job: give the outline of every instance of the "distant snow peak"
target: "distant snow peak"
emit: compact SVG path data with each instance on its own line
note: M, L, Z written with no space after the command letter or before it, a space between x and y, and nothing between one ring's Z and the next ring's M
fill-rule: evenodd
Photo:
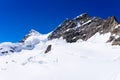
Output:
M37 36L41 35L39 32L33 29L31 29L28 34L28 35Z
M30 36L40 36L41 34L37 31L33 29L32 29L28 32L29 33L25 35L23 39L18 42L23 43L24 43L26 39L27 40Z

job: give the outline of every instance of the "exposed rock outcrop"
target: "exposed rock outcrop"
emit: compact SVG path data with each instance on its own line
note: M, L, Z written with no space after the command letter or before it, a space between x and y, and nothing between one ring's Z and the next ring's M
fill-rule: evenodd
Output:
M111 32L111 36L110 36L108 41L106 42L111 42L113 46L114 45L120 45L120 25L117 25Z
M51 49L52 45L48 45L47 49L45 50L45 54L51 51Z
M88 40L90 38L98 32L101 34L109 33L109 32L111 33L115 31L115 26L119 24L118 23L115 17L114 16L110 17L109 17L105 20L98 17L89 17L86 13L84 14L83 14L79 16L78 16L72 20L67 19L56 28L48 37L49 40L62 37L64 39L68 42L73 43L71 42L75 42L80 39L84 41Z
M115 17L113 15L112 17L108 17L102 25L101 31L102 29L101 34L104 34L109 32L112 32L115 28L116 25L117 27L118 23Z

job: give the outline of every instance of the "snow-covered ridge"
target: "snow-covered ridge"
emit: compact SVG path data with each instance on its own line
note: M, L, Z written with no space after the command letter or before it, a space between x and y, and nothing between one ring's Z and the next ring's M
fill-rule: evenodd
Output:
M22 40L24 41L16 43L9 42L5 42L0 44L0 55L3 56L1 55L6 55L18 52L21 52L23 50L30 50L34 49L36 45L40 43L48 41L47 40L47 36L51 33L45 34L41 34L38 32L32 29L33 30L29 31L29 32Z
M23 50L30 50L34 49L36 45L40 43L44 43L44 44L50 40L58 38L57 39L63 38L62 39L66 40L66 42L70 42L70 43L82 40L82 41L86 41L90 39L95 35L99 34L104 35L102 34L108 34L108 33L110 34L108 39L105 40L108 42L110 42L111 38L111 36L113 36L114 34L115 38L113 42L116 44L118 44L118 42L116 43L115 39L117 39L118 40L120 36L119 33L115 34L117 33L112 34L111 32L113 32L110 30L114 30L113 31L117 29L118 31L119 29L117 22L114 17L110 17L106 20L100 19L102 18L94 17L89 17L85 12L84 14L80 14L82 15L76 17L72 20L67 19L62 23L53 31L47 34L41 34L37 31L33 29L30 30L24 37L24 38L17 43L13 43L9 42L1 43L0 46L0 55L4 55L9 54L16 52L21 52ZM93 38L93 42L95 41ZM109 25L106 24L108 23ZM99 36L101 35L97 35Z
M119 44L118 40L120 36L118 31L117 33L115 32L116 30L119 31L119 26L115 18L116 17L107 17L109 18L105 20L98 17L89 17L88 14L84 13L85 14L81 14L81 15L76 17L72 20L67 19L60 24L55 30L50 33L46 34L41 34L37 31L33 29L32 29L24 36L22 40L21 40L17 43L13 43L9 42L1 43L0 46L0 55L4 55L9 54L16 52L21 52L23 50L30 50L34 49L36 45L40 43L44 43L44 44L48 42L50 40L54 39L58 39L62 38L63 39L67 41L65 42L70 42L70 43L82 40L83 41L88 41L93 37L98 34L102 34L101 35L106 34L110 33L109 38L105 40L108 42L110 42L110 41L115 44L116 44L120 45ZM111 36L113 39L113 34L115 38L115 39L111 41ZM95 41L93 38L93 42ZM113 33L114 31L114 35ZM99 36L101 36L99 35L97 35ZM117 39L117 43L116 41ZM110 25L107 25L108 24Z
M96 18L96 17L92 18L85 14L83 14L71 20L67 19L61 24L53 31L47 34L41 34L37 31L32 29L24 37L24 38L17 43L5 42L0 44L0 80L120 80L120 46L118 45L113 46L111 45L112 43L117 41L117 44L119 44L120 31L119 26L115 20L114 17L111 17L106 20L104 20L100 18ZM73 42L71 41L71 43L66 40L75 40L73 39L77 39ZM52 39L49 39L51 34ZM104 23L104 26L100 25ZM110 39L112 38L110 37L116 37L114 38ZM73 32L68 32L71 31Z
M107 39L110 35L110 33L102 35L101 35L98 33L92 37L87 41L82 41L80 40L75 43L67 43L64 39L60 38L61 39L56 39L45 41L47 35L38 35L45 38L37 44L35 45L34 49L30 50L25 50L25 49L20 52L15 52L14 54L0 57L0 80L46 80L92 80L111 80L116 79L114 80L119 80L120 72L119 68L120 66L120 60L119 56L120 56L119 52L120 52L119 46L111 46L110 44L106 43L106 37ZM46 54L44 53L48 45L52 45L51 51ZM2 43L1 46L6 47L8 47L8 45L13 45L13 43ZM26 41L32 40L31 39L29 36L29 40ZM33 37L32 39L34 38L33 36L30 37Z

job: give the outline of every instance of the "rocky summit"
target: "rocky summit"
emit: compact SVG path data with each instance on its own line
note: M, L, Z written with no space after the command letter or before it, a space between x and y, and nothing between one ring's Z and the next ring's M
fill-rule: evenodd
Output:
M112 45L120 45L120 26L117 20L114 16L108 17L107 19L103 19L99 17L91 17L87 14L85 13L83 14L82 14L78 16L71 20L67 18L54 30L53 30L51 34L49 34L48 39L49 40L55 39L62 38L66 40L66 42L71 43L75 42L79 40L87 41L89 39L97 33L101 34L100 35L104 34L109 33L111 34L108 40L105 41L107 42L111 42ZM32 29L33 30L30 30L28 34L24 36L24 38L18 42L23 43L24 43L26 39L30 37L32 35L40 35L39 32L36 31Z
M68 18L59 25L48 37L49 40L62 37L64 39L68 42L73 43L71 42L76 42L77 40L82 39L84 41L88 40L90 38L97 33L103 34L111 32L109 33L111 33L110 40L107 42L111 42L111 38L113 34L120 36L119 33L120 27L118 27L120 26L116 27L118 24L118 22L114 16L108 17L107 19L103 19L98 17L91 17L87 15L89 14L84 13L86 14L83 14L79 16L78 16L72 20L68 19ZM118 44L118 42L120 39L117 38L117 39L112 40L114 45L115 44L116 40Z

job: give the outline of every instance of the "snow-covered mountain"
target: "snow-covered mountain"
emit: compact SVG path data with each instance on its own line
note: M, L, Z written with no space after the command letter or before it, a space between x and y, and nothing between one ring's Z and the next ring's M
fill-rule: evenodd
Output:
M116 32L113 34L117 35L116 29L118 32L119 33L118 29L119 31L119 28L118 27L114 27L118 25L118 23L115 17L114 16L110 17L109 17L105 20L98 17L90 17L86 14L81 14L83 15L78 16L72 20L67 19L57 27L58 28L54 30L51 35L49 35L48 39L60 38L61 37L66 40L66 41L71 43L74 42L75 42L80 39L84 41L86 41L97 33L101 34L105 34L110 32L111 33Z
M60 24L56 29L51 32L47 34L41 34L33 29L29 31L29 33L25 35L25 37L17 43L5 42L0 44L0 80L120 80L120 68L119 70L120 64L120 26L117 21L115 17L109 17L106 19L102 19L98 17L90 17L86 14L81 14L83 15L78 16L72 20L67 19Z

